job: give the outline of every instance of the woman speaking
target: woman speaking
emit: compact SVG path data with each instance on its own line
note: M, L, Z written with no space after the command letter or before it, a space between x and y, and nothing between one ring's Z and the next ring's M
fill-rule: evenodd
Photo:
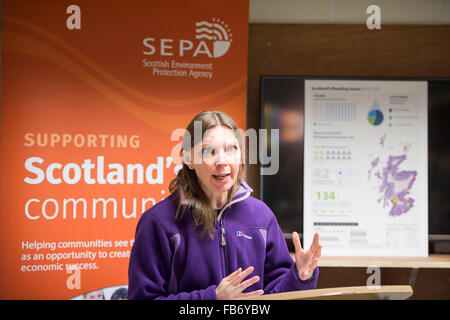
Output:
M128 299L238 299L272 293L310 289L316 288L319 271L317 265L322 250L316 233L309 251L303 250L297 232L292 233L295 250L295 262L291 257L281 230L273 213L263 202L251 196L252 190L243 179L242 143L236 123L226 114L216 111L206 111L195 116L188 126L182 142L183 167L169 186L172 195L153 206L142 215L137 225L135 239L130 258L128 293Z

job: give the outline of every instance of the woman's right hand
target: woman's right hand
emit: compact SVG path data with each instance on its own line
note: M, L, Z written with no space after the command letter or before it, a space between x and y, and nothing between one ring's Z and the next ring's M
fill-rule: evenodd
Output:
M254 271L254 267L249 267L242 272L242 268L240 268L231 274L224 278L222 280L219 284L216 289L216 295L218 300L226 300L244 298L253 297L258 296L264 293L263 289L245 293L242 293L243 290L252 285L260 280L260 276L255 276L245 281L242 281Z

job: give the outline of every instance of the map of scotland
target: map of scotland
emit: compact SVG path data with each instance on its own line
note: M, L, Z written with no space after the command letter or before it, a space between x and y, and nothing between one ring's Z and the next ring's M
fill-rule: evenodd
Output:
M408 212L414 205L415 200L410 197L410 191L416 181L417 171L401 170L400 165L407 160L407 154L411 145L407 144L403 146L404 155L389 155L383 167L380 163L380 156L376 157L371 163L371 168L369 171L369 182L372 174L377 178L379 184L377 190L380 195L378 202L383 204L383 208L390 207L389 216L399 216ZM385 134L380 140L379 144L384 148L384 143L386 136Z

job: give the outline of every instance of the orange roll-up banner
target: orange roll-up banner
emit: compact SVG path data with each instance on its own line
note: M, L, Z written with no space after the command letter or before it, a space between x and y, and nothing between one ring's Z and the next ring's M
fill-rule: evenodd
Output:
M127 287L129 258L137 222L142 212L169 195L168 186L179 168L175 155L181 146L180 128L185 128L194 115L206 109L220 110L232 116L241 128L245 129L248 37L248 1L236 0L193 1L179 0L152 1L144 0L79 0L70 2L49 0L8 0L2 2L2 26L0 202L1 299L57 299L88 298L93 291L101 298L110 299L116 289Z

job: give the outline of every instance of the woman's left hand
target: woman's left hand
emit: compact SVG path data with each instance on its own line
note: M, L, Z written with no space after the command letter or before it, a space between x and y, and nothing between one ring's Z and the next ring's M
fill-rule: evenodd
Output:
M298 273L300 279L304 281L308 280L312 275L318 263L319 259L321 255L321 249L322 247L319 243L319 237L318 233L315 233L313 241L309 250L304 252L301 245L299 236L297 232L293 232L292 237L293 242L295 249L295 258L296 266Z

